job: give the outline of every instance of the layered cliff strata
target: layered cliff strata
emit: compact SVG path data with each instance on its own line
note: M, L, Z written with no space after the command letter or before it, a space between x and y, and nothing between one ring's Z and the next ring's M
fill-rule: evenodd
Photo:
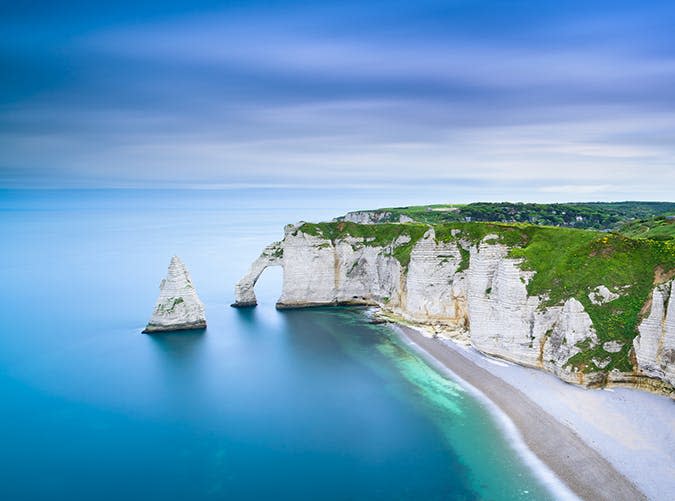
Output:
M649 376L667 381L675 386L675 281L672 280L653 289L649 314L639 326L639 335L634 339L633 344L636 360L643 373Z
M559 241L551 242L553 228L515 227L481 224L430 227L422 224L393 224L363 225L345 222L287 225L284 239L267 247L236 287L236 306L255 305L253 286L266 266L283 266L283 291L277 304L280 308L343 304L376 305L388 316L420 325L433 334L467 343L484 353L549 371L566 381L584 385L627 384L670 393L675 382L675 308L672 300L672 280L653 287L649 278L622 268L609 277L610 263L620 265L637 253L644 259L661 259L661 255L624 239L615 241L601 233L567 231ZM565 266L574 268L574 276L560 275ZM614 278L614 284L600 282L603 277Z
M204 307L196 292L187 269L178 257L174 256L171 260L166 278L161 281L159 296L151 318L143 332L148 333L167 331L201 329L206 327Z

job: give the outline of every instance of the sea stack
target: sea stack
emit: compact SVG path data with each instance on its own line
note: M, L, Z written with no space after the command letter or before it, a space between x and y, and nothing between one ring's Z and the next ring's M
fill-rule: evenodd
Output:
M202 329L206 327L205 313L203 304L199 298L193 285L189 274L185 266L177 256L173 256L169 266L167 276L160 284L160 293L151 318L143 332L148 333L182 330Z

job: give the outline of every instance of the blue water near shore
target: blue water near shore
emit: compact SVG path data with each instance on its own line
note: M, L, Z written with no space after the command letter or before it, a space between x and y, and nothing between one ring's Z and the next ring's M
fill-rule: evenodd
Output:
M232 190L215 192L147 191L0 191L0 275L2 279L0 351L0 500L55 500L367 499L548 499L552 497L511 446L492 416L472 394L435 371L407 349L388 326L370 325L362 310L340 308L276 311L273 305L281 290L280 269L267 269L256 289L261 306L247 310L230 309L233 285L266 243L281 238L283 224L301 219L325 220L349 209L338 194L266 190ZM172 253L182 257L207 308L207 331L148 336L139 334L149 316Z

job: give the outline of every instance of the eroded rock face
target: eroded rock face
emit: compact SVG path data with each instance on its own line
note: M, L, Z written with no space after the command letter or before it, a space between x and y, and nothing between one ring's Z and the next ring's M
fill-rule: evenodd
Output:
M601 305L612 301L619 298L620 295L611 291L604 285L600 285L588 294L589 299L593 304L597 305Z
M568 382L582 382L584 377L567 366L567 361L573 356L581 352L580 344L586 342L591 349L598 344L598 339L590 317L585 311L583 305L574 298L570 298L564 304L559 317L552 329L543 350L543 366Z
M468 327L468 316L466 286L466 273L460 270L463 265L463 258L458 244L454 242L436 242L434 232L431 228L418 242L412 250L405 283L405 301L400 306L400 313L412 320L427 323L440 322L458 331L466 331Z
M270 266L280 266L282 261L283 253L283 248L280 242L274 242L265 248L259 257L253 263L244 277L236 284L235 291L235 303L231 306L240 307L256 306L257 302L254 290L255 285L260 276L265 269Z
M402 223L409 222L413 222L413 219L406 215L402 215L395 217L391 212L385 211L352 211L354 212L349 212L341 218L337 218L340 220L362 224L376 224L384 222L398 222Z
M638 328L640 334L634 340L633 345L638 366L642 372L650 376L664 380L675 386L675 281L673 280L655 287L652 293L650 313L640 324Z
M283 243L283 287L281 296L277 304L279 308L299 307L326 304L376 304L383 303L398 304L400 300L401 286L401 267L397 260L383 247L364 245L361 239L347 238L334 242L298 231L295 226L287 226Z
M623 347L623 343L618 341L608 341L603 344L603 350L609 353L616 353L620 351Z
M532 273L522 271L518 266L521 261L508 258L508 248L499 244L489 244L487 239L471 249L471 260L468 272L468 298L472 344L481 351L526 365L537 366L539 357L538 341L546 330L535 311L539 303L538 298L530 298L527 294L527 283Z
M201 329L206 327L204 307L196 292L187 269L178 257L174 256L171 260L166 278L160 283L160 294L151 318L143 332L148 333L167 331Z
M599 340L589 315L578 298L569 298L561 304L544 306L547 298L528 295L527 285L535 273L521 269L521 260L509 257L509 248L499 243L496 236L490 234L477 244L462 239L459 230L453 230L450 242L437 241L432 227L413 246L407 266L403 266L394 255L396 244L409 242L404 239L387 246L370 245L361 238L345 236L335 241L301 232L299 226L288 225L283 240L266 248L247 274L236 286L236 306L255 305L254 284L265 266L280 265L284 268L283 290L277 306L281 308L343 304L375 305L393 316L424 326L429 332L472 345L479 351L524 365L544 369L571 383L590 385L609 382L635 384L645 377L675 383L675 300L667 301L673 282L655 289L651 313L640 326L640 335L635 341L635 350L641 374L602 371L611 361L610 355L624 349L621 342L606 341L601 348L608 355L591 358L592 366L582 373L569 360L583 350L598 348ZM612 302L614 293L600 285L590 292L598 302Z

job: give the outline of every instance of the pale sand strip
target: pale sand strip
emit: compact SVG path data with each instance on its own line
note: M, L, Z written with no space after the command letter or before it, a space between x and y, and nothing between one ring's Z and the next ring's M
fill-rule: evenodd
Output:
M515 425L528 448L542 461L576 494L583 499L588 500L634 501L648 499L626 477L622 475L603 457L583 441L569 428L551 416L519 390L474 363L466 357L435 339L426 337L410 327L398 325L402 333L413 343L442 365L482 393L500 409Z

